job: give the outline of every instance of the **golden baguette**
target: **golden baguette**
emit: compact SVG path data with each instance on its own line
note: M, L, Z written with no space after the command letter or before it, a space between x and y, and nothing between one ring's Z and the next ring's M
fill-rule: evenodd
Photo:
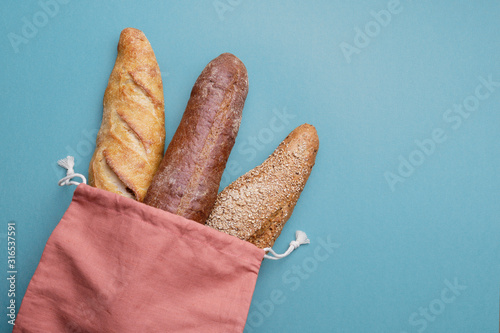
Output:
M131 28L126 28L121 33L119 41L117 58L104 95L102 123L97 136L96 148L89 167L89 185L142 201L163 156L165 138L164 117L164 105L163 88L160 70L151 45L142 31Z
M236 180L225 188L218 196L212 212L207 221L208 226L252 243L260 248L272 247L287 221L290 217L311 172L319 146L319 141L316 130L312 125L303 124L289 134L268 159Z

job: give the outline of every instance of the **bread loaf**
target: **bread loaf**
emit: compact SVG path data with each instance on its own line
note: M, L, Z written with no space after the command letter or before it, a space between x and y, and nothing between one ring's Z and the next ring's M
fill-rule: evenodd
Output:
M210 216L207 221L208 226L252 243L262 249L272 246L290 217L312 170L319 145L319 140L315 128L311 125L303 124L289 134L268 159L236 180L225 188L218 196Z
M234 144L241 120L244 104L248 91L248 78L245 66L237 57L229 53L224 53L213 60L204 68L194 85L186 108L177 130L173 137L145 198L144 203L156 207L201 223L205 223L215 201L223 171L230 153Z
M125 28L121 33L119 41L117 58L104 95L102 123L97 136L96 148L89 166L89 184L99 188L142 201L163 156L165 138L163 89L161 75L153 50L145 35L139 30L131 28Z

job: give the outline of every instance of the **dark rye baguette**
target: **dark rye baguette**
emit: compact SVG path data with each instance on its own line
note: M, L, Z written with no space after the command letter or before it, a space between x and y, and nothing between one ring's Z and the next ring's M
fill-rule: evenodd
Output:
M252 243L260 248L272 247L292 213L302 191L308 179L315 162L315 158L319 147L319 140L315 128L308 124L303 124L289 134L268 159L236 180L225 188L218 196L210 216L207 222L208 226Z
M146 195L144 203L204 224L216 199L221 178L234 143L240 125L244 104L248 91L248 80L247 71L243 63L235 56L229 53L224 53L213 60L204 68L194 85L185 112Z

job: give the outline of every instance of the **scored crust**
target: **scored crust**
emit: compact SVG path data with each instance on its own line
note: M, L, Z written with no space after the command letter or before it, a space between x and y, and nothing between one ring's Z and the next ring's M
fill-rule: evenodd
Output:
M165 136L163 87L160 70L151 45L142 31L131 28L126 28L121 32L118 48L117 58L104 95L103 106L103 116L101 126L97 136L96 148L89 166L89 184L99 188L142 201L163 156Z

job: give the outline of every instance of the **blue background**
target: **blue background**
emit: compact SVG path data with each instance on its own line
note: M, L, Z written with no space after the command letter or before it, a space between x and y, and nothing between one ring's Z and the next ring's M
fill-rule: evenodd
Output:
M1 148L1 276L7 276L7 222L17 222L17 302L18 306L38 263L46 241L70 203L74 188L59 188L56 183L65 173L55 162L69 154L76 156L76 171L86 175L102 113L102 99L115 59L119 32L127 26L142 29L151 43L163 74L168 144L181 118L193 84L203 67L222 52L232 52L244 62L249 72L250 88L240 129L221 187L262 162L294 127L306 122L316 126L320 139L320 148L313 172L293 214L274 248L284 252L296 229L305 230L312 241L285 260L263 262L245 331L249 332L497 332L499 323L500 155L500 87L490 87L489 97L480 101L467 119L448 112L471 98L482 77L500 83L500 1L401 1L395 13L381 25L370 13L392 8L391 1L253 1L247 0L195 1L65 1L45 20L41 3L33 1L3 1L0 7L0 94L2 143ZM11 331L6 315L8 283L0 282L1 332ZM20 44L10 42L14 34L23 39L23 25L35 21L40 26ZM442 130L444 142L429 144L434 130ZM289 116L272 130L273 117L285 111ZM388 172L401 177L392 189L386 178ZM428 143L428 156L421 151L415 140ZM348 44L358 49L347 57L342 50ZM409 159L419 165L409 170L402 170ZM248 151L253 136L260 144ZM320 244L335 243L328 251ZM453 293L448 284L460 285Z

